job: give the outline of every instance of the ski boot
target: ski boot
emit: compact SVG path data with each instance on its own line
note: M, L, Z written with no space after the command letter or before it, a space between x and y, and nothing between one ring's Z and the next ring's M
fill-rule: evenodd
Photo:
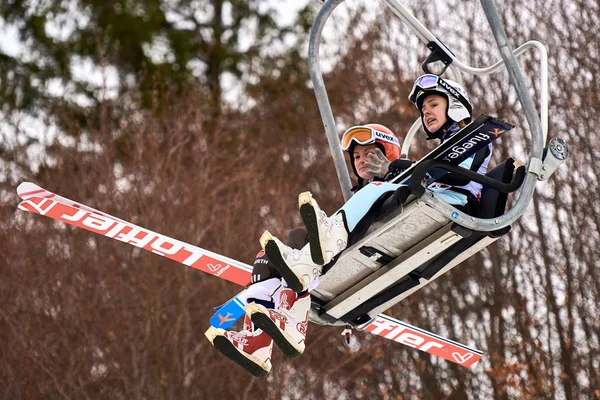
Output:
M228 358L244 368L254 376L259 377L263 377L267 375L271 369L271 357L273 345L273 340L263 331L259 329L253 329L252 322L247 314L244 319L244 328L241 332L228 331L218 328L210 327L204 334L217 350Z
M285 280L288 286L293 290L298 293L308 290L311 283L315 282L321 274L322 269L322 265L318 265L313 262L308 244L300 250L294 249L284 244L278 239L274 237L266 230L260 238L261 245L270 261Z
M334 257L346 248L348 243L348 232L342 211L330 217L328 217L320 208L310 192L303 192L298 196L300 213L308 232L311 256L314 263L321 265L327 264Z
M297 357L301 355L305 348L305 340L307 329L309 312L311 306L310 295L308 292L300 295L288 288L283 288L279 293L274 296L276 309L268 309L261 305L256 303L251 303L246 306L246 312L256 326L269 335L285 355L291 357Z

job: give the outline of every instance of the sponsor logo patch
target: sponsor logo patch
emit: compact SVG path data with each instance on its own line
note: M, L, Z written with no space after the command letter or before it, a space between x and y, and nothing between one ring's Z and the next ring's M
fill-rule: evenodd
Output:
M219 321L219 326L220 326L227 322L234 321L235 321L235 318L231 318L232 313L228 312L225 316L223 316L220 314L218 314Z
M280 303L279 307L285 310L289 310L296 299L297 295L295 292L290 289L286 289L281 291L280 298Z
M479 132L473 137L463 143L458 144L452 147L450 152L444 157L443 161L450 161L459 158L463 154L469 150L477 146L485 143L489 141L490 137L486 134L482 132Z
M382 139L387 142L399 144L399 143L398 139L392 136L376 130L373 130L375 136Z
M497 137L506 131L504 130L500 130L497 128L496 128L492 131L491 131L487 133L491 136L493 136Z
M464 353L466 354L461 354L457 352L453 352L452 355L453 358L457 363L462 364L463 364L469 360L474 356L474 354L470 352Z
M235 332L227 331L226 333L229 338L230 339L235 342L243 346L247 346L249 343L249 341L247 337L239 333Z

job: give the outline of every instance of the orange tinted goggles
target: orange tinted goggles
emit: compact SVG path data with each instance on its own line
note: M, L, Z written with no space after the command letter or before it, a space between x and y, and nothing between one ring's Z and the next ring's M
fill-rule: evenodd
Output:
M348 129L344 134L341 141L342 149L346 152L351 147L353 140L356 144L365 145L374 143L377 139L400 146L399 142L397 138L383 132L378 131L370 127L362 126L355 126Z

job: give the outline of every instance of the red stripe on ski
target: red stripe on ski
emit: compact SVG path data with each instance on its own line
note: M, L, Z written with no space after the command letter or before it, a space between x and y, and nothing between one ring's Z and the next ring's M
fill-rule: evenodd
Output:
M36 195L40 193L47 192L45 189L38 189L40 190L36 190L29 192L23 193L19 193L19 196L23 198L31 197Z
M439 336L390 317L380 314L372 322L367 325L362 327L366 331L417 349L442 358L465 367L470 367L481 359L483 353L479 350L471 348L461 344Z
M30 197L19 204L20 209L47 216L54 219L136 246L232 282L244 286L250 283L251 267L224 257L220 259L206 254L210 252L166 236L154 232L103 213L95 212L63 203L53 199L38 197Z

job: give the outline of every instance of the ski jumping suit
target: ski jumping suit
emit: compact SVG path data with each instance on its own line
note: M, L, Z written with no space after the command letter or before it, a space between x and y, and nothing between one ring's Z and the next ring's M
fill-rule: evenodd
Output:
M400 174L403 170L393 171L394 161L390 166L390 172L386 177L386 181L371 182L363 187L337 211L343 211L350 234L349 245L355 242L363 236L371 223L377 218L379 206L402 185L394 183L387 182ZM428 185L428 189L432 190L439 198L469 213L474 211L479 202L482 186L481 184L447 173L435 182ZM485 175L491 156L491 143L488 146L480 150L459 164L459 166L476 172ZM461 128L455 122L446 130L441 138L442 142Z
M251 276L251 284L247 287L245 295L239 299L247 303L254 302L273 308L273 303L265 299L271 298L273 293L278 290L282 283L282 279L281 275L275 268L262 250L257 254L253 264L253 268ZM292 229L288 235L287 241L287 245L295 249L300 249L308 243L308 236L306 228L302 227ZM260 282L260 285L254 285Z

